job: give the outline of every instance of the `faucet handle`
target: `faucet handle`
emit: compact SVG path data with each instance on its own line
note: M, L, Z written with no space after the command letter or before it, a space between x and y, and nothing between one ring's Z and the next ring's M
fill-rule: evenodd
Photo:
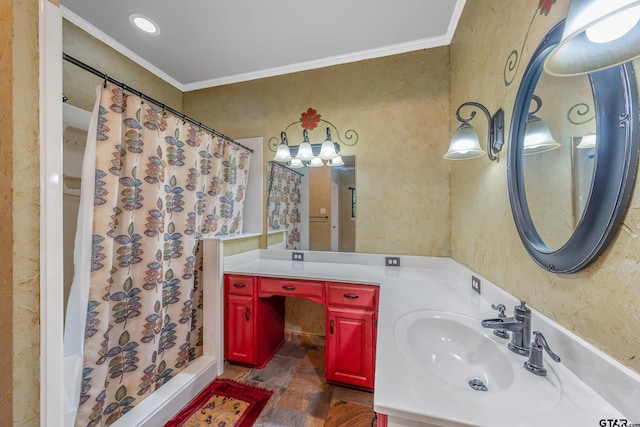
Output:
M506 307L504 304L500 304L496 305L495 304L491 304L491 308L498 311L499 312L498 317L501 318L506 318L505 311L506 311Z
M545 350L554 361L560 362L560 357L555 354L549 347L547 342L542 333L538 331L533 331L535 338L532 343L528 360L524 363L524 367L531 372L540 376L546 376L547 372L546 368L544 368L543 355L542 351Z
M535 334L535 339L533 343L531 344L534 345L541 346L548 354L554 361L559 362L561 361L560 357L553 352L549 347L547 342L544 336L541 332L537 331L533 331L534 336Z
M504 304L500 304L496 305L492 304L491 306L493 310L498 310L499 313L498 316L499 319L505 319L506 317L505 313L506 307ZM501 338L505 339L509 339L509 335L508 332L502 329L495 329L493 332L494 335Z

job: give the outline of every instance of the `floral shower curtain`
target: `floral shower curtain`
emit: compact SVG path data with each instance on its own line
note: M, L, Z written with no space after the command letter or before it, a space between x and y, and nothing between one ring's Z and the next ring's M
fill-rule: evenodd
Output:
M109 85L101 89L96 143L94 200L90 283L81 392L76 426L101 426L111 424L186 367L189 361L202 353L201 289L196 279L201 270L197 239L202 235L220 235L235 234L241 232L244 197L248 177L249 151L210 135L174 116L166 115L160 109L136 96L125 95L121 88Z
M286 249L300 249L300 221L301 223L300 210L301 188L302 176L281 166L280 164L269 162L267 171L269 176L268 199L267 213L268 212L267 224L268 230L272 231L279 230L286 230Z

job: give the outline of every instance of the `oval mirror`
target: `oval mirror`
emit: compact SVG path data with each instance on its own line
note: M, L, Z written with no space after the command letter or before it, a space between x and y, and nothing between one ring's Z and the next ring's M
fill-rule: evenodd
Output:
M582 76L559 78L548 76L543 70L544 60L561 39L564 21L549 32L534 53L526 69L516 97L511 123L508 162L508 184L511 208L520 238L533 260L546 270L557 273L571 273L586 267L602 253L613 237L624 215L634 182L638 159L638 105L636 79L630 63Z

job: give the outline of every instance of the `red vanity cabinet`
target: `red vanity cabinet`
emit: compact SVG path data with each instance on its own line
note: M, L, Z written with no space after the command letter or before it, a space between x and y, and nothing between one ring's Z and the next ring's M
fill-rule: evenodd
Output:
M327 381L344 383L373 390L374 383L378 296L378 287L369 285L359 285L339 283L327 283L326 350L326 359L325 374Z
M239 275L225 275L225 359L262 368L284 341L284 298L280 297L264 298L257 298L257 287L258 281L256 277Z
M326 305L326 325L325 374L327 381L344 384L366 389L373 389L374 384L378 295L378 287L371 285L343 283L284 278L260 277L237 274L225 275L224 291L225 323L225 358L230 361L261 368L268 362L284 341L284 305L285 297L305 298Z

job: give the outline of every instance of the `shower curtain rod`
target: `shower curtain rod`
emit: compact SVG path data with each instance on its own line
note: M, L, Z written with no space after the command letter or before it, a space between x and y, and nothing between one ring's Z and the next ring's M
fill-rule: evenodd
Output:
M280 163L273 161L271 161L269 162L273 164L271 165L276 165L281 167L295 174L302 176L304 176L305 175L293 169L283 165Z
M245 149L252 153L255 151L235 141L231 138L197 121L174 109L169 107L133 88L119 81L89 65L84 63L77 59L63 52L63 59L105 80L105 84L108 81L128 92L138 96L145 101L152 103L166 111L177 116L183 120L191 123L208 132L229 142Z

